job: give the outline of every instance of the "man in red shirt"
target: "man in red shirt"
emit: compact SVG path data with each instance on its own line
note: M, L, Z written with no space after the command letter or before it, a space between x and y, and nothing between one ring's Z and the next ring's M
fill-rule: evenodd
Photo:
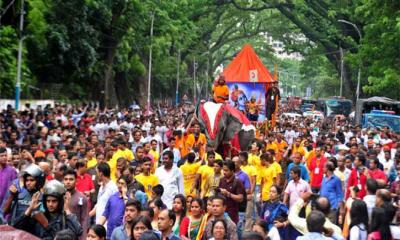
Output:
M311 183L310 181L311 188L313 193L318 193L320 189L323 177L323 169L327 159L324 155L322 150L320 146L317 146L315 150L315 155L311 160L310 167Z
M370 169L367 173L367 178L372 178L376 180L380 180L384 182L385 183L387 183L387 177L384 172L384 171L378 168L379 162L378 158L374 158L369 161L369 165Z
M356 191L357 195L358 198L363 199L366 194L366 180L367 182L366 172L369 170L363 165L365 165L366 159L364 154L358 154L355 159L354 162L354 167L351 172L348 181L347 189L346 194L346 199L350 197L350 190L352 187L356 187L358 191Z
M76 189L87 197L88 201L88 209L91 209L92 205L91 198L91 194L95 194L95 189L91 174L86 173L87 168L86 163L87 162L82 161L78 161L76 164L77 177L76 182Z

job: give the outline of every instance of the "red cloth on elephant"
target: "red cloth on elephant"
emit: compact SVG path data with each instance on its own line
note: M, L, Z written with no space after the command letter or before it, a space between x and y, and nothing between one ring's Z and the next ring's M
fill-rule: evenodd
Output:
M229 112L232 116L239 120L239 121L245 125L250 125L251 123L248 119L242 112L235 108L229 105L224 105L225 110Z

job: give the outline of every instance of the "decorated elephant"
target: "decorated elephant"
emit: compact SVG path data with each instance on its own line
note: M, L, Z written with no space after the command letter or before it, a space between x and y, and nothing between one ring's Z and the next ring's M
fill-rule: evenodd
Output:
M219 149L222 150L225 156L239 152L248 150L248 148L251 142L255 137L255 128L246 117L243 113L228 104L224 104L211 102L204 102L199 104L195 112L195 114L205 132L207 140L207 144L215 149Z

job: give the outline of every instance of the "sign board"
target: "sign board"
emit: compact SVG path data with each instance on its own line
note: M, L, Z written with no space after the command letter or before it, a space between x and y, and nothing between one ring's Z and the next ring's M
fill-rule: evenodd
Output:
M250 75L249 80L251 82L258 82L258 72L255 68L255 70L250 70L249 73L249 77Z

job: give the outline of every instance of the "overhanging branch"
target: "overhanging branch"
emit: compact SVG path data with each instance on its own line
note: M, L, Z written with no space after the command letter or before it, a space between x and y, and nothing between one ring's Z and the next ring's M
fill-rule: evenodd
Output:
M244 7L242 6L234 0L229 1L234 5L236 9L247 11L262 11L268 9L276 8L277 4L278 5L280 4L278 3L269 4L264 1L264 5L260 7Z

